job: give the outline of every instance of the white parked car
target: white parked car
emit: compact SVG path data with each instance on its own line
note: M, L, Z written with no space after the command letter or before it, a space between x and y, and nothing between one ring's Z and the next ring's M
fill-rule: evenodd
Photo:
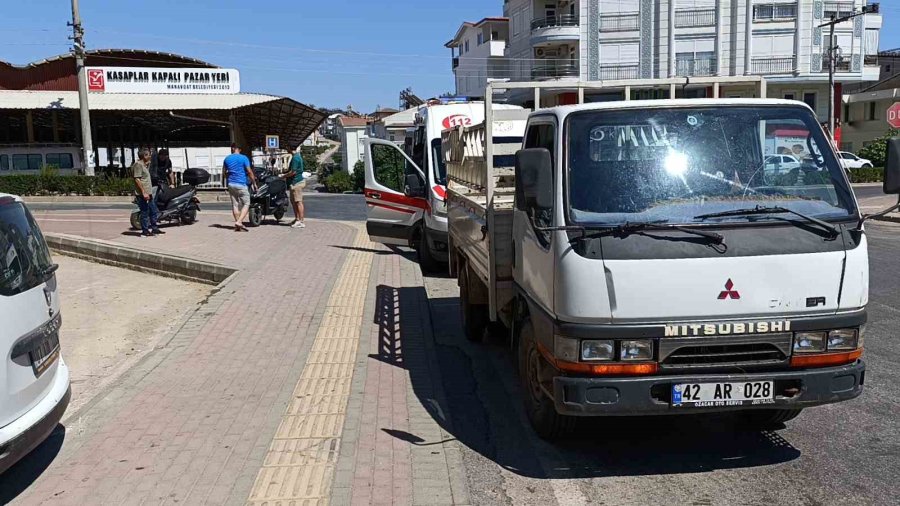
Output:
M870 168L874 167L870 160L864 159L859 157L853 153L840 151L839 154L840 161L844 169Z
M58 266L52 262L48 247L36 222L22 201L16 197L0 193L0 460L0 474L46 439L58 424L70 400L70 373L60 354L59 330L61 322L60 307L55 272Z
M787 154L778 154L776 155L770 155L765 158L765 169L766 175L773 175L782 174L801 167L801 163L795 156Z

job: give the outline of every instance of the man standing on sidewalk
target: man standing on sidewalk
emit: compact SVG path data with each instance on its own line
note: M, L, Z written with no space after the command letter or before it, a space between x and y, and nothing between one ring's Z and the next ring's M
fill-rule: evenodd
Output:
M134 180L136 195L136 200L141 212L141 217L142 237L150 237L164 233L158 227L157 221L158 215L158 211L155 200L153 197L152 180L149 168L151 160L151 151L147 148L141 148L139 152L139 158L133 165L131 169Z
M295 216L295 219L291 226L293 228L305 228L305 211L303 201L303 192L306 186L303 173L305 166L302 154L299 150L294 153L290 163L288 176L287 180L290 186L290 198Z
M242 223L247 219L250 208L250 189L256 189L256 180L250 160L242 154L239 146L232 144L231 148L232 154L225 158L223 165L223 180L227 181L227 188L232 200L235 231L249 231Z

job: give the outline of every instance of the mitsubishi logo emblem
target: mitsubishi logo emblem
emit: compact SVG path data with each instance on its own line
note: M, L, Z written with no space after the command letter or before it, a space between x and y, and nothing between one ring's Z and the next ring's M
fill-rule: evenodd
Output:
M725 285L725 290L721 292L718 297L719 300L725 300L730 298L736 300L740 299L740 295L738 291L733 289L734 288L734 284L732 280L728 279Z

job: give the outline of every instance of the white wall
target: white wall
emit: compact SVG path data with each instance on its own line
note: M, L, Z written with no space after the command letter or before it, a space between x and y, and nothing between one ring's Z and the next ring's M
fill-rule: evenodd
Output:
M352 173L353 169L357 162L364 159L364 148L361 142L366 138L365 131L365 127L347 127L342 129L340 134L342 145L341 149L343 160L343 170Z

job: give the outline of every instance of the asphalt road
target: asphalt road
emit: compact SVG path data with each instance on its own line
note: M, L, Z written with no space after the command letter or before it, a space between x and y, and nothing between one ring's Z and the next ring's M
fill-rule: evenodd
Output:
M364 221L366 217L365 199L360 195L327 194L311 193L304 193L304 200L306 217L313 219L326 219L346 221ZM95 203L29 203L28 207L35 211L84 211L88 213L103 210L122 210L125 217L134 206L129 203L121 203L97 202ZM201 203L201 211L231 211L231 205L227 202ZM288 210L287 217L292 218L292 212Z
M437 355L451 419L452 433L463 445L463 458L473 504L696 504L895 504L900 488L900 345L895 334L900 322L900 292L896 276L900 271L900 225L873 223L868 225L871 265L871 300L864 358L868 366L864 394L859 398L845 403L809 409L780 430L760 432L741 429L729 417L653 417L641 419L584 419L573 437L554 446L539 439L530 431L519 401L519 390L510 355L500 343L475 345L466 341L459 330L456 280L434 277L426 278Z

